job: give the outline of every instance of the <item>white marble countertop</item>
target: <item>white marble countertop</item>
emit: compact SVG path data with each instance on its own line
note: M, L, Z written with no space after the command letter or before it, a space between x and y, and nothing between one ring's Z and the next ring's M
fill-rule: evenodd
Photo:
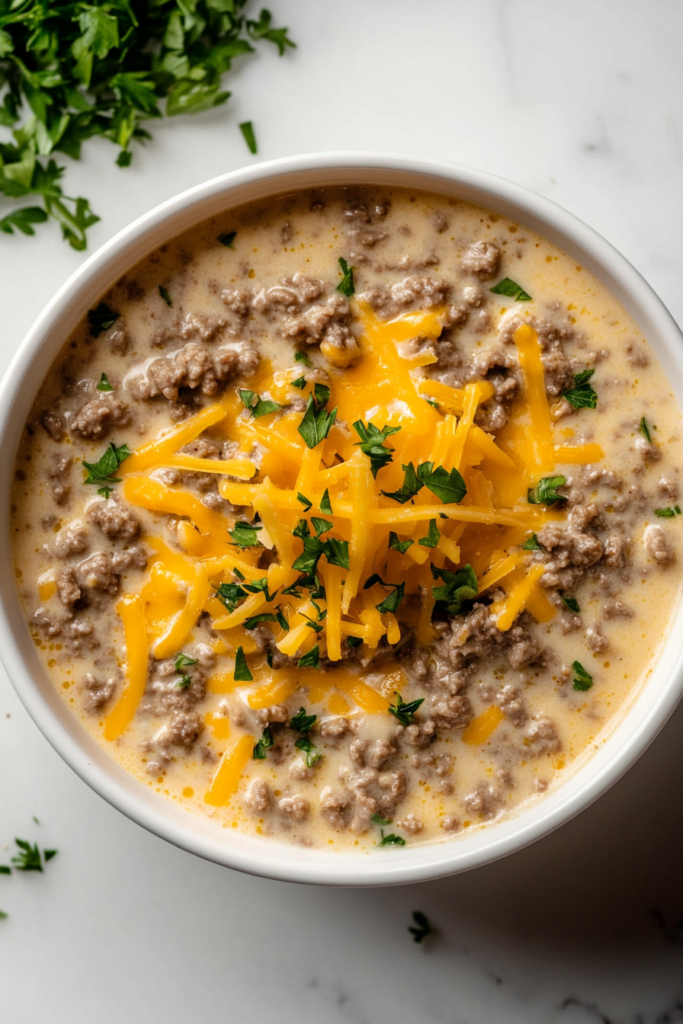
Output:
M0 877L0 907L11 915L0 923L0 1016L3 1021L107 1024L275 1018L284 1024L425 1020L453 1024L589 1024L662 1024L683 1020L683 808L683 706L627 778L578 819L523 853L467 875L410 888L361 891L317 889L253 879L200 861L158 840L105 804L65 766L32 724L3 674L0 678L0 862L15 834L60 849L46 872ZM683 323L682 265L683 96L683 4L674 0L579 0L562 5L541 0L344 0L271 0L277 22L288 24L300 48L280 61L270 53L246 63L232 78L233 100L212 114L155 126L155 137L126 172L114 167L112 147L94 142L84 162L68 168L69 191L89 196L102 221L91 233L91 249L167 196L250 160L235 125L253 119L263 159L315 150L352 149L399 151L468 163L507 176L558 201L598 229L640 269ZM1 370L44 303L83 260L48 229L41 239L2 238ZM414 946L406 930L412 910L423 909L440 930L430 947Z

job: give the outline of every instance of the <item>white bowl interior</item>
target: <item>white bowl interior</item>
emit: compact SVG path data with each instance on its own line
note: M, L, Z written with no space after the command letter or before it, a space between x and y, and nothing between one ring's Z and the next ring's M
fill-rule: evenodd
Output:
M401 157L331 154L274 161L216 179L171 200L131 225L91 257L55 296L22 344L0 388L0 490L7 497L0 507L0 560L6 569L0 580L0 655L22 701L51 744L89 785L135 821L177 845L216 862L271 878L328 884L375 885L417 881L466 870L505 855L540 838L586 807L620 777L650 743L675 707L683 688L683 607L680 602L657 664L618 722L600 738L600 748L576 768L559 788L507 820L440 843L360 854L327 853L253 838L192 815L155 794L116 763L65 707L41 665L21 610L14 581L9 533L9 495L17 449L39 385L72 329L117 279L147 253L193 225L232 206L303 188L362 183L420 188L467 200L522 222L574 256L615 295L638 324L661 361L679 403L683 404L683 338L663 305L631 265L602 238L560 207L505 181L467 168Z

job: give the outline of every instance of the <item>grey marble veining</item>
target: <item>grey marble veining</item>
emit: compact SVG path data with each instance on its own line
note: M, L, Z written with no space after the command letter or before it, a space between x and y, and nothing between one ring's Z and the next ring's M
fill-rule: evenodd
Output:
M152 837L103 803L65 767L34 728L3 675L0 679L0 845L22 835L61 850L44 875L0 877L0 906L12 916L0 924L0 1019L25 1024L48 1021L101 1024L278 1019L284 1024L423 1020L429 1024L672 1024L683 1019L683 708L679 709L651 749L618 785L579 818L525 852L467 875L408 888L342 891L281 884L242 876L196 860ZM301 47L282 61L257 59L236 72L230 105L204 117L155 126L155 139L125 172L113 166L113 150L98 142L83 164L69 167L69 192L88 195L103 220L92 233L94 247L158 201L248 160L235 125L248 117L255 122L262 159L305 151L351 148L402 151L470 163L516 180L561 203L597 228L632 260L683 322L682 268L683 92L683 5L677 0L576 0L570 5L537 0L348 0L342 5L316 0L272 0L277 18L289 24ZM50 237L2 240L1 370L41 307L83 258ZM439 933L421 948L406 931L413 909L426 911Z

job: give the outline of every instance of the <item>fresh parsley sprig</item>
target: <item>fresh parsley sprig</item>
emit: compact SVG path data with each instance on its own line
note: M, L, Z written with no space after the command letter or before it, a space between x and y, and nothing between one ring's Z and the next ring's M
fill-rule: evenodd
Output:
M309 448L313 449L327 437L330 430L335 421L337 412L336 408L329 412L325 408L330 397L330 388L317 382L314 386L314 392L309 395L307 407L298 431Z
M182 672L185 667L197 664L197 659L192 658L181 651L175 658L174 665L176 672L180 673L180 679L176 684L176 688L181 689L187 689L192 683L192 678L188 675Z
M468 492L464 479L458 470L454 468L449 472L441 465L434 469L432 462L419 463L416 471L412 462L402 466L404 474L404 481L400 490L396 492L381 492L384 496L392 498L401 504L408 502L425 486L444 503L460 503Z
M586 408L595 409L597 405L598 397L597 393L589 382L595 372L594 368L573 375L574 381L574 386L562 392L562 397L566 399L575 409Z
M388 437L400 431L401 427L393 427L385 425L381 430L370 421L366 426L361 420L354 422L353 426L361 440L358 444L362 452L369 457L372 475L375 479L379 471L392 461L393 449L386 448L384 444Z
M395 691L396 705L390 705L388 711L398 720L401 725L406 726L414 724L415 720L415 714L423 702L425 698L420 698L410 702L404 702L400 693Z
M98 493L108 499L113 484L120 482L120 478L114 476L121 464L132 454L127 444L116 446L112 441L97 463L90 463L85 460L81 461L88 473L84 484L99 485Z

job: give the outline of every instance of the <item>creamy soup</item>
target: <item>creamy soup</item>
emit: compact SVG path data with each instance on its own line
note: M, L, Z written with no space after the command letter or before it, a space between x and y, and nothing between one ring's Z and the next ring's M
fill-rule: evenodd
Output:
M451 840L536 802L597 748L651 670L679 592L681 412L661 368L638 328L611 295L575 260L520 224L454 199L395 188L349 188L295 194L227 211L162 247L128 273L81 322L43 383L18 456L12 503L16 578L31 633L55 687L86 729L145 786L224 827L333 851Z

